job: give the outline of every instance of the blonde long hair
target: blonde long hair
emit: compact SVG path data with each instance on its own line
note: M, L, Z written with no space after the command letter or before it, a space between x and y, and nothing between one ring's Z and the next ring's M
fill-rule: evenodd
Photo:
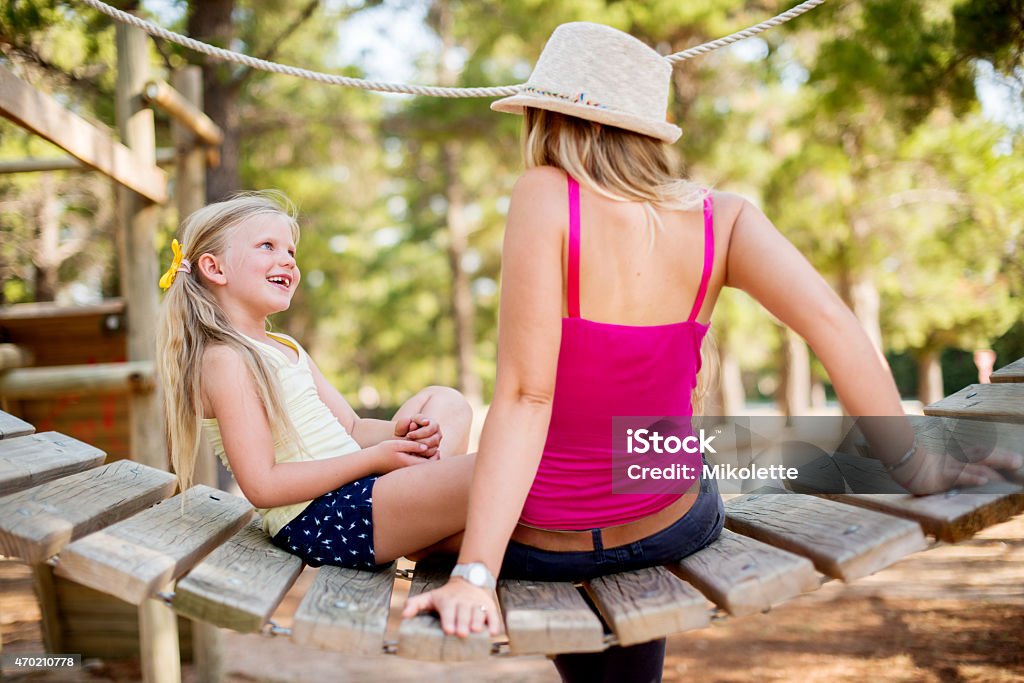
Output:
M524 113L524 131L521 139L525 167L550 166L559 168L596 193L611 200L625 202L640 202L644 208L653 246L655 235L663 226L656 209L689 211L700 209L709 189L677 175L666 144L649 136L551 111L527 107ZM710 330L701 349L702 367L692 399L694 413L700 412L717 366L717 355Z
M275 441L301 446L301 440L283 407L279 382L253 342L234 328L211 291L204 283L196 267L191 273L179 272L164 296L157 331L157 370L163 393L163 406L172 465L182 492L191 486L199 447L203 412L201 374L204 352L211 345L221 344L238 352L254 379L258 395L268 417ZM270 214L283 216L290 224L294 241L298 242L299 230L294 207L283 193L271 190L234 195L227 200L211 204L194 212L181 225L181 239L184 257L194 264L204 254L223 255L230 236L252 218Z

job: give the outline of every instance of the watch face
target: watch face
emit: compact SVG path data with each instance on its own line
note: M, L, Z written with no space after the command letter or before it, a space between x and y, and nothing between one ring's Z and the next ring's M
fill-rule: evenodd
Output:
M477 586L483 586L486 582L486 570L481 566L474 566L469 569L468 578L469 582Z

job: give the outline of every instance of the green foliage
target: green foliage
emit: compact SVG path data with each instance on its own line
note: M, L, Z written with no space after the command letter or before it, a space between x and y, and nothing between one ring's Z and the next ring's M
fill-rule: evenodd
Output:
M1024 300L1024 169L1021 127L1011 130L980 117L973 59L987 59L1006 76L1020 78L1024 28L1022 0L866 0L830 3L743 46L688 61L676 68L669 117L685 131L675 150L684 173L719 190L740 192L761 207L841 293L858 278L873 283L882 300L878 320L903 393L914 392L913 352L994 345L1002 363L1024 354L1020 301ZM458 184L470 233L462 267L469 272L475 308L475 366L488 397L494 377L500 245L508 194L519 171L519 118L490 112L486 101L388 97L231 67L221 70L223 86L239 89L240 174L245 188L281 188L301 206L301 289L292 308L275 322L301 338L325 372L354 403L395 405L424 384L457 382L447 199ZM496 85L523 81L553 27L567 20L600 21L630 32L667 54L754 24L792 3L739 0L510 0L450 1L454 49L465 58L452 75L458 85ZM0 45L5 63L88 118L113 125L114 55L112 21L69 0L0 2ZM339 64L338 27L355 15L383 4L391 13L423 8L423 2L322 2L302 21L308 1L234 2L234 49L305 67L361 75L359 66ZM0 175L0 297L7 302L32 298L38 269L27 247L37 236L29 205L38 198L38 177ZM776 372L777 323L745 295L726 292L712 320L719 344L729 344L749 376ZM66 242L74 239L81 216L100 215L104 195L78 174L55 175ZM112 239L104 223L92 241L109 246L60 265L62 281L90 279L105 264L100 286L109 291L113 280ZM0 159L53 155L54 149L5 123L0 126ZM158 75L201 57L171 44L152 50L151 64ZM411 55L421 83L438 82L440 48L429 43L423 54ZM971 369L956 352L942 355L949 388ZM176 17L170 28L184 31L189 2L177 0L162 9ZM440 35L441 0L429 3L425 33ZM164 246L179 218L169 208L162 213ZM170 145L165 116L159 115L159 144ZM445 171L445 154L457 154L456 177Z

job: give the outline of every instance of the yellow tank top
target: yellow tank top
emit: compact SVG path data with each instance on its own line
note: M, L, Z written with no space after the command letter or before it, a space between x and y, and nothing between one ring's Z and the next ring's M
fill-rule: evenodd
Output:
M320 398L316 388L306 352L294 339L285 335L267 333L282 343L295 349L299 360L293 361L279 349L254 339L250 339L262 354L271 369L276 373L283 392L283 404L303 442L304 451L291 445L287 449L278 441L274 442L275 463L306 461L336 457L357 451L361 448ZM257 509L262 517L263 529L271 536L276 535L282 527L299 515L312 501L265 509ZM203 431L213 451L230 471L217 419L203 419Z

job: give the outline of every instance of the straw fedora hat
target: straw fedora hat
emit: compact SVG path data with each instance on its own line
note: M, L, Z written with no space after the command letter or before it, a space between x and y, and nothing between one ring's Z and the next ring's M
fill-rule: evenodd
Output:
M672 66L653 49L630 35L604 25L584 22L574 22L558 26L547 42L528 81L517 94L492 102L491 110L522 115L525 106L553 111L651 136L667 143L675 142L681 135L681 128L665 121Z

